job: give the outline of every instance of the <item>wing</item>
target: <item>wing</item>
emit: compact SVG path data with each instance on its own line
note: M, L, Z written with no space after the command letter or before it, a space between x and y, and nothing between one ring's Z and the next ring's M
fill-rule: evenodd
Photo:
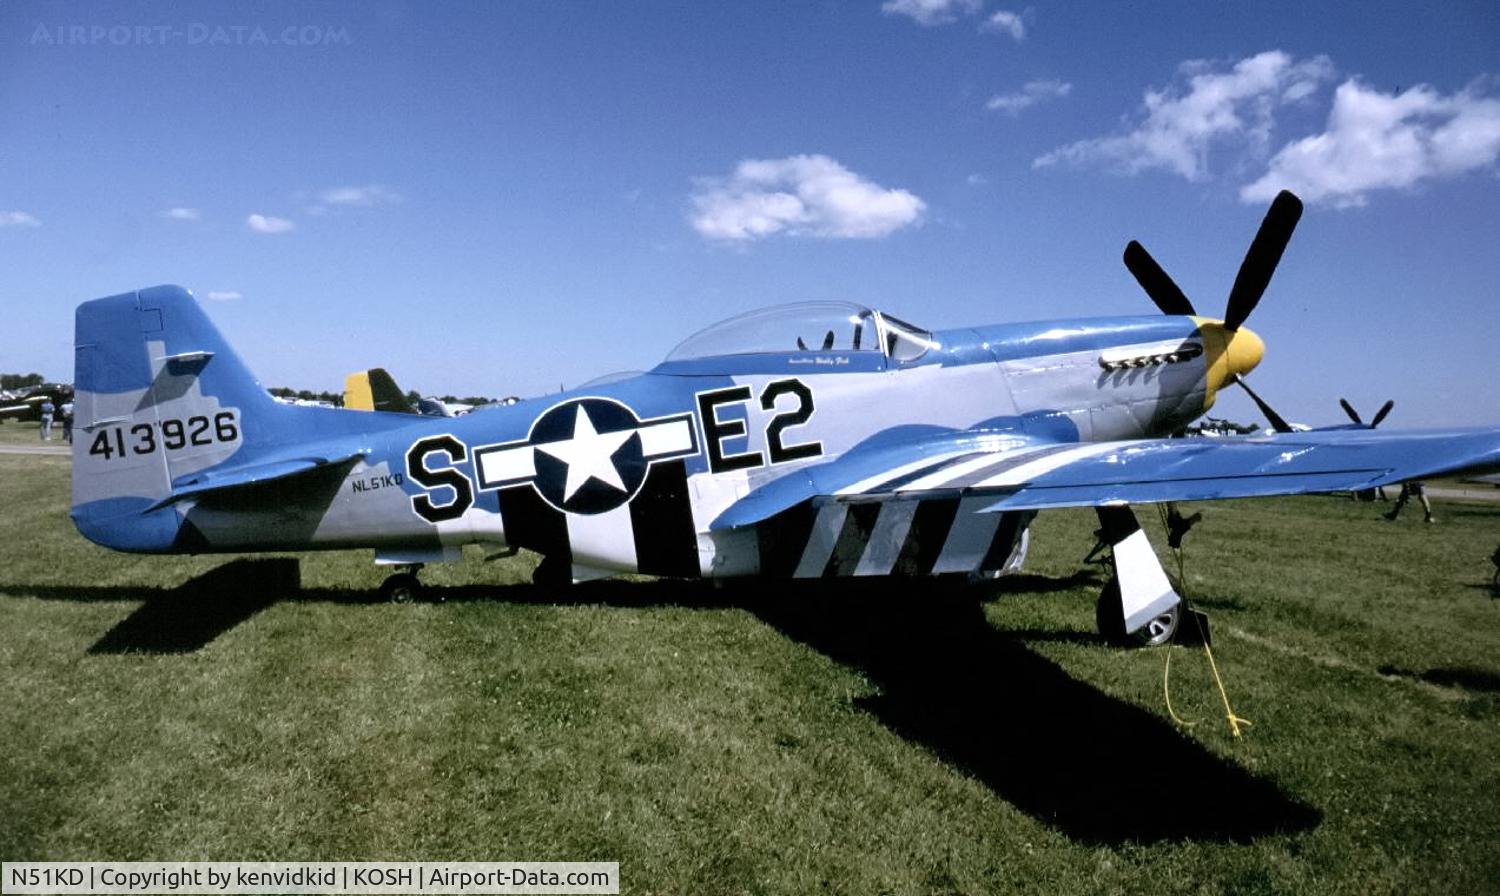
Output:
M1440 475L1500 470L1500 429L1386 432L1365 429L1281 433L1252 437L1131 440L1095 443L1058 443L1011 435L964 432L922 432L875 447L852 450L838 459L781 477L740 499L713 522L714 530L750 525L807 500L859 502L958 494L968 497L995 497L984 512L1270 496L1362 489Z

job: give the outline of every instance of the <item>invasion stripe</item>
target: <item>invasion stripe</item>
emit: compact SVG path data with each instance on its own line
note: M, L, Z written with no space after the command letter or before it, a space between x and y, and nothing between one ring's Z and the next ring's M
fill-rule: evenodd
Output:
M993 503L993 498L985 497L963 498L958 507L955 522L945 543L942 551L932 568L933 574L968 572L978 569L989 548L1000 522L998 514L980 513L983 508Z
M837 540L822 573L826 577L853 575L867 546L880 514L881 506L877 503L847 504L847 512Z
M857 576L885 575L890 573L898 560L920 502L912 500L889 500L879 504L880 513L862 556L853 574Z
M836 545L850 506L833 501L818 509L805 549L793 574L797 578L811 578L821 576Z
M1072 463L1100 455L1120 450L1121 446L1115 443L1106 442L1074 447L1068 450L1024 463L973 484L977 488L986 488L1021 485L1031 482L1039 477Z
M836 491L836 495L854 495L877 489L891 489L913 477L935 470L956 459L973 455L972 450L966 449L962 451L949 452L906 463L861 480Z
M818 512L807 502L802 502L767 519L756 526L756 530L761 574L772 577L787 578L793 574L804 551Z
M899 576L924 576L930 573L947 539L956 517L960 501L957 497L923 500L918 503L899 555L890 572Z
M944 483L943 487L951 489L965 489L996 475L1039 460L1043 458L1073 450L1078 446L1075 444L1050 446L1022 453L1013 454L995 459L988 465L973 470L961 476L956 476Z
M1001 521L987 551L978 568L984 571L995 571L1005 567L1015 550L1021 534L1036 514L1028 511L1013 512L1000 513Z
M559 556L571 563L571 555L567 521L564 514L543 500L530 484L499 490L499 506L508 545L529 549L547 556Z
M646 574L681 577L697 577L701 574L685 464L681 461L653 463L640 492L629 505L636 546L639 571Z
M981 456L960 462L920 478L898 489L899 492L914 492L953 487L954 482L974 471L1020 459L1035 457L1043 453L1061 450L1058 446L1033 446L1012 451L987 453Z
M632 523L632 515L627 507L623 506L601 513L593 514L565 513L565 518L573 562L603 568L603 562L608 562L610 568L620 565L630 568L637 564L636 541Z

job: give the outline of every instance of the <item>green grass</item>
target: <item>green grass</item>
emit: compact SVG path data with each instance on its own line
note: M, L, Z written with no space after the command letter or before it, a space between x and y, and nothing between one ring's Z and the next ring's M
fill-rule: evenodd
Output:
M284 560L133 557L87 545L66 520L68 458L0 455L0 683L0 859L457 859L619 860L624 892L1480 893L1500 890L1500 605L1484 589L1500 529L1500 505L1437 504L1439 525L1380 521L1375 507L1326 497L1212 504L1188 540L1187 589L1213 616L1217 659L1236 711L1255 725L1232 739L1201 649L1111 650L1092 636L1092 601L1100 583L1079 565L1095 522L1088 512L1047 513L1037 520L1029 572L1004 591L858 581L820 589L754 585L723 589L635 580L545 594L528 586L529 558L430 567L422 576L447 602L397 606L369 602L382 574L360 551L297 556L298 589ZM1162 701L1163 662L1171 655L1173 707L1192 727L1173 724Z
M51 442L40 442L40 423L33 421L20 421L11 419L0 421L0 445L27 445L38 444L67 445L62 440L62 431L60 423L54 425Z

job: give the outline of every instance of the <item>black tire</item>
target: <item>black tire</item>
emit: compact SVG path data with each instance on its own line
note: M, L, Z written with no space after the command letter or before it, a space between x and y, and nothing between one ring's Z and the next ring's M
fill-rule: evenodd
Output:
M381 584L380 591L381 599L387 602L402 604L415 602L421 598L423 587L416 575L409 573L398 573L390 576Z
M1117 646L1127 646L1130 642L1125 632L1123 610L1119 583L1117 577L1111 576L1098 597L1095 610L1097 631L1107 643Z

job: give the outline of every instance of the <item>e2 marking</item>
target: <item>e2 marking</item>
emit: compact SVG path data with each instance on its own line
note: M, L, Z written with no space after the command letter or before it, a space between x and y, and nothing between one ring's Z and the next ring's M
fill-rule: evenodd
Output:
M750 386L741 385L702 392L695 395L711 472L718 473L764 466L768 460L758 451L726 453L724 440L747 436L748 407L746 411L747 419L720 419L719 410L725 406L743 405L752 398ZM788 395L796 401L794 405L775 414L765 425L764 432L770 464L779 464L823 455L821 441L789 444L785 441L787 430L807 423L816 411L813 391L799 379L791 378L769 382L759 394L759 405L763 411L775 411L779 400Z

